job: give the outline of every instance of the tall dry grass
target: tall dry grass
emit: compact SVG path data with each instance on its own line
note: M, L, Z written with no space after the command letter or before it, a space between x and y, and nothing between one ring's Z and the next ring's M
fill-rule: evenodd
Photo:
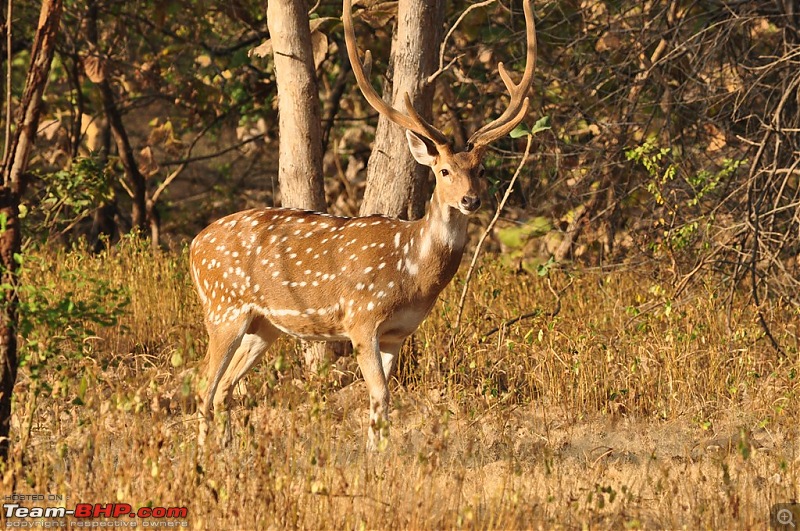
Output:
M798 308L776 306L764 308L783 344L793 345L784 359L772 352L745 295L735 297L731 309L711 278L701 279L678 300L670 300L663 274L651 268L600 270L551 270L548 280L512 270L488 257L473 279L461 331L452 330L463 276L457 277L405 349L393 391L391 447L384 453L365 454L367 393L359 379L341 389L337 382L353 380L354 360L343 358L317 376L306 374L295 342L282 339L248 378L235 405L233 446L221 449L212 437L207 453L197 452L192 406L192 370L204 352L206 338L188 276L185 254L155 253L130 240L100 256L53 250L38 252L44 261L27 272L29 283L74 291L74 297L91 299L94 284L63 286L63 271L77 270L128 291L129 302L116 325L99 328L79 345L61 344L35 381L23 368L16 393L12 458L3 471L1 493L47 493L67 495L66 507L82 502L189 507L189 525L199 528L417 529L466 528L767 528L770 504L796 500L800 489L798 428ZM503 323L527 312L536 314L505 327ZM61 334L59 330L38 330L41 336Z

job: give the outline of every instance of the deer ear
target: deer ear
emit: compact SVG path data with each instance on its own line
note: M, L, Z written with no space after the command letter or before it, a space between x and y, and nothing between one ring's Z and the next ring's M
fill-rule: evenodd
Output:
M432 167L434 164L438 155L438 152L434 146L410 130L406 130L406 135L411 153L417 162L423 165Z

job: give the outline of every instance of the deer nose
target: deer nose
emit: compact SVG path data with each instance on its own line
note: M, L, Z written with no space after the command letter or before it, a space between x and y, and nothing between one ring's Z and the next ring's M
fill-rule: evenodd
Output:
M464 196L461 200L461 206L466 210L470 212L476 211L481 205L481 201L479 197L475 196Z

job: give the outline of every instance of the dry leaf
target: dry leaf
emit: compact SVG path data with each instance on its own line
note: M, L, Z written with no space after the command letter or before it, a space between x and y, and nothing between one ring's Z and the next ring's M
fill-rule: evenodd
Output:
M158 173L159 167L154 157L152 150L150 146L146 146L139 152L140 158L139 170L142 175L148 178Z
M321 25L328 21L339 20L332 17L320 17L310 21L309 26L312 38L312 47L314 55L315 69L324 60L324 56L327 52L327 38L320 30ZM258 46L248 51L248 57L267 57L273 53L273 46L270 38ZM322 54L322 59L318 59L320 54ZM324 45L322 38L324 36Z
M727 144L726 133L714 125L709 123L704 125L703 128L708 136L708 143L707 152L713 152L718 151L724 148Z
M328 38L323 32L315 32L311 35L314 64L316 70L326 58L328 49Z
M97 56L92 55L85 58L83 62L86 76L94 83L100 83L106 79L106 65L105 60Z

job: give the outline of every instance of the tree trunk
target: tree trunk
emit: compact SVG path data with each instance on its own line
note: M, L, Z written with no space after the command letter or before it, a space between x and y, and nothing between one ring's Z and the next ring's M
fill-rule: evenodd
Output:
M282 206L309 209L324 212L326 208L322 170L322 146L320 126L320 106L307 11L308 7L304 0L269 0L267 6L268 25L273 46L276 80L278 88L280 145L279 150L279 181Z
M278 176L282 206L326 212L322 160L322 146L320 122L320 105L306 2L302 0L269 0L267 6L268 25L273 46L276 80L278 88L280 145L279 150L279 172ZM327 357L325 344L304 343L303 348L307 367L315 373L320 363Z
M0 235L0 284L11 287L0 294L0 459L5 460L8 455L12 394L16 378L18 361L17 352L18 300L17 257L21 251L21 241L19 213L20 195L24 189L27 165L37 130L43 93L46 85L54 50L62 9L62 0L42 0L39 22L31 53L31 60L19 109L16 129L12 138L6 140L9 148L4 158L2 169L3 177L0 189L0 220L3 226Z
M96 83L100 91L104 109L117 149L132 198L132 227L142 235L146 234L148 227L148 218L146 180L140 171L135 155L122 119L111 84L105 76L100 76ZM88 8L87 19L87 39L94 51L99 54L97 25L98 9L96 1L91 1Z
M395 108L405 110L404 96L407 91L415 107L422 117L430 121L434 87L425 80L436 70L445 12L445 0L400 0L398 6L398 22L392 45L391 57L387 74L390 85L384 86L384 99L388 99ZM416 163L408 148L405 132L381 115L378 123L374 145L368 165L365 195L360 211L363 216L377 213L408 219L422 218L429 193L427 182L428 169Z

